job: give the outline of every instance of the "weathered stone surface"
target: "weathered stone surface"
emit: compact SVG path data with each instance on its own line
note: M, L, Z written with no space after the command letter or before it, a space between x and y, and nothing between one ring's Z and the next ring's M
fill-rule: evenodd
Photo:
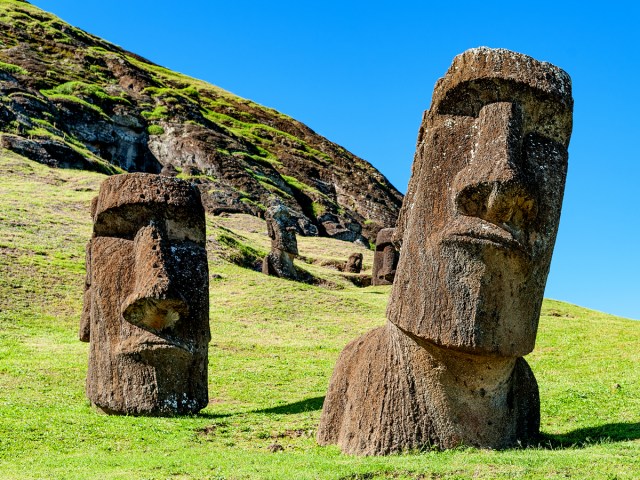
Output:
M362 269L363 255L362 253L352 253L347 260L346 264L345 262L344 272L349 273L360 273L361 269Z
M495 448L513 445L517 439L528 439L539 430L539 404L537 383L525 359L475 356L441 348L403 332L390 321L384 326L371 331L347 345L338 359L325 400L318 436L320 444L338 444L344 453L363 455L382 455L409 449L426 447L453 448L463 444Z
M41 139L37 141L21 137L17 135L4 134L0 136L0 148L10 150L27 158L52 167L71 168L99 171L103 171L103 166L89 159L84 157L67 145L56 140L50 139Z
M294 257L298 255L298 251L296 235L297 219L292 216L288 208L280 203L276 203L265 211L265 218L267 226L268 234L271 240L271 252L264 258L262 271L264 274L276 276L283 278L297 279L297 274L293 261Z
M392 241L395 232L395 228L387 228L379 231L376 240L376 248L374 256L374 262L372 272L372 285L389 285L393 283L395 277L399 256L399 251Z
M87 396L96 407L108 413L143 415L163 415L195 413L208 404L207 367L209 332L208 270L205 246L205 217L198 190L185 181L165 176L138 173L113 176L104 181L92 206L94 225L92 238L87 246L87 273L79 339L90 342L89 365L86 386Z
M427 446L450 448L462 444L488 448L506 448L535 438L539 429L539 395L534 376L523 357L533 349L543 293L557 231L566 174L572 115L571 81L558 67L503 49L476 48L457 56L447 74L436 85L430 110L423 117L411 178L394 239L402 239L401 254L387 312L388 323L349 344L339 357L324 405L317 439L321 444L336 443L348 454L382 454Z

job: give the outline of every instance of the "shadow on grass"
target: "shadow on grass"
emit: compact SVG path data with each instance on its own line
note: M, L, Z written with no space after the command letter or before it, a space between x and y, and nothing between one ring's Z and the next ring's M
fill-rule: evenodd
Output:
M288 404L264 409L256 410L252 413L284 414L295 414L310 411L321 410L325 396L315 397Z
M237 415L237 413L216 413L204 412L200 412L194 415L195 417L204 418L215 419L231 417L232 416Z
M539 446L542 448L554 449L571 448L581 448L590 446L596 444L627 441L640 439L640 423L613 423L603 425L578 429L562 434L555 435L542 433Z
M303 400L280 406L250 411L244 413L284 414L295 414L304 412L320 410L322 407L325 397L323 396ZM242 412L226 413L212 413L204 411L194 415L201 418L217 419L226 418L243 414Z

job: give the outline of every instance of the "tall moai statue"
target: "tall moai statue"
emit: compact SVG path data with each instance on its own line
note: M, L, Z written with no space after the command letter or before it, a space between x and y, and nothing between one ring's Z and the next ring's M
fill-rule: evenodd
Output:
M207 369L208 365L209 317L208 268L205 246L205 216L198 189L183 180L164 176L136 173L112 176L104 181L92 206L93 235L87 246L87 273L80 339L90 343L86 392L93 405L107 413L138 415L166 415L196 413L208 404Z
M399 252L392 240L396 229L394 228L386 228L379 231L376 238L376 247L374 255L374 260L372 272L372 285L388 285L393 284L399 259Z
M262 272L267 275L271 275L296 280L297 275L293 260L298 255L298 251L296 235L296 220L292 217L288 208L284 205L278 203L266 209L265 218L267 226L268 234L271 240L271 252L263 259Z
M502 49L475 48L456 57L446 75L435 86L431 107L424 115L408 191L401 210L395 238L402 238L402 249L388 308L386 325L369 332L347 345L337 362L325 401L317 437L320 444L338 444L345 453L369 455L383 454L427 446L445 448L463 445L500 449L528 442L539 434L540 412L538 387L530 367L522 357L534 349L539 315L559 220L566 174L573 105L570 77L557 66Z

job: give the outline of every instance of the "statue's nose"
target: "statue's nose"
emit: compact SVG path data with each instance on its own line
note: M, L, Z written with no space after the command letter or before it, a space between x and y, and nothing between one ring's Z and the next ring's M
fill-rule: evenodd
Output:
M476 141L469 165L456 176L454 182L456 210L463 215L478 217L511 230L522 230L536 218L538 206L530 186L531 180L527 178L523 166L522 150L523 132L523 116L521 108L517 104L508 102L499 102L486 105L481 109L476 124Z
M158 331L173 327L179 319L188 315L188 307L184 298L177 289L176 281L172 276L172 264L175 260L171 255L168 247L164 230L153 222L139 230L134 240L135 262L135 284L132 292L123 303L121 311L125 320L140 327Z

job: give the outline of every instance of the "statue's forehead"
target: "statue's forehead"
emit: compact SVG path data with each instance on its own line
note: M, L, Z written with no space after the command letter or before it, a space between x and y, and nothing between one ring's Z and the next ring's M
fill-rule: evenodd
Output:
M133 238L138 230L152 220L167 220L166 227L172 230L176 228L189 232L187 237L198 242L204 241L205 223L204 212L198 190L189 183L179 179L149 174L137 173L112 176L105 180L101 186L99 194L92 206L95 236L119 236L125 238Z
M492 49L483 47L468 50L455 57L451 66L443 78L439 79L434 89L432 106L440 103L449 92L467 84L475 82L490 81L512 85L523 90L535 91L568 107L572 107L571 79L568 74L561 69L547 62L542 62L523 54L502 49Z
M457 56L445 76L438 81L434 90L430 111L434 114L443 115L460 115L476 117L483 106L494 102L516 102L523 108L527 125L533 130L542 128L541 132L567 147L572 129L572 113L573 103L570 77L561 69L547 62L541 62L522 54L501 49L491 49L482 47L469 50Z
M179 210L186 209L196 216L205 215L200 199L200 195L197 189L187 182L179 179L165 176L141 173L130 174L116 175L108 178L102 183L99 194L92 208L92 215L95 221L104 213L112 209L125 211L143 206L150 210Z

